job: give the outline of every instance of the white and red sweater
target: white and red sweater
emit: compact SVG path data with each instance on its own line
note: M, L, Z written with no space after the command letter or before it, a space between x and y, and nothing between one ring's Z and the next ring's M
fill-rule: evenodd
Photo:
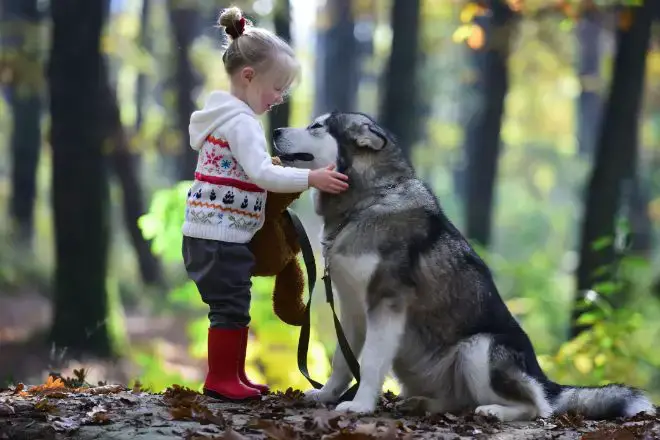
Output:
M189 128L191 148L199 152L194 181L188 193L184 223L181 231L186 236L238 243L248 243L264 223L264 206L266 202L266 191L279 192L299 192L308 189L308 170L281 167L273 165L268 151L263 128L256 115L247 104L227 92L212 92L205 104L204 108L192 114Z

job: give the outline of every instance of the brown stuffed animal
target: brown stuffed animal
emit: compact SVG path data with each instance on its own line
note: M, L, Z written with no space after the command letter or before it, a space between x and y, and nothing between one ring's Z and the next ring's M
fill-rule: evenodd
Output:
M303 300L305 281L302 270L296 257L300 249L297 234L290 218L284 213L290 204L300 197L301 193L276 193L268 191L266 196L265 219L262 228L255 234L250 243L250 248L255 257L255 265L253 271L253 276L275 276L275 284L273 292L273 308L276 315L284 322L290 325L298 326L302 325L305 309L305 304ZM279 158L273 158L273 164L280 165Z

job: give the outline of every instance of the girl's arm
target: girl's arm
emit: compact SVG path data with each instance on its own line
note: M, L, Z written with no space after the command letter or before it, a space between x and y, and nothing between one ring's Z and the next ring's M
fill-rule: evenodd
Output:
M247 175L254 184L268 191L277 192L302 192L309 188L309 170L278 166L272 164L272 160L267 151L266 140L261 126L255 118L246 114L242 114L235 117L230 126L224 130L224 135L230 146L232 153Z

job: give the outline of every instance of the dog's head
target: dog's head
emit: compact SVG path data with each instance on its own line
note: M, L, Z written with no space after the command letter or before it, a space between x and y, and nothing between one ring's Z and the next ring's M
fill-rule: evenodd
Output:
M336 162L338 172L356 172L363 175L367 170L377 168L379 160L385 160L386 155L380 154L397 148L395 143L390 135L368 116L360 113L348 113L334 112L317 117L310 125L304 128L295 128L291 127L275 129L273 135L273 154L280 157L284 166L313 169L326 166Z

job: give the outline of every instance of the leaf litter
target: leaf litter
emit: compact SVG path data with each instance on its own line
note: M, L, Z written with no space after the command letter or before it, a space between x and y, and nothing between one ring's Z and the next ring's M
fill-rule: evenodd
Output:
M63 439L88 439L110 437L114 439L130 439L138 437L143 440L170 438L193 440L245 440L258 439L281 440L337 440L490 439L556 439L607 440L660 439L660 418L642 415L625 420L605 422L588 421L576 414L564 414L553 418L531 422L506 424L493 419L469 413L459 414L407 414L397 410L398 398L390 393L382 395L376 414L369 416L339 413L322 404L306 402L301 391L291 389L266 395L259 401L244 403L219 402L188 388L173 384L162 393L147 393L138 382L131 388L120 385L99 384L95 386L85 383L83 371L74 380L51 375L42 385L30 386L20 384L0 391L0 440L34 438Z

